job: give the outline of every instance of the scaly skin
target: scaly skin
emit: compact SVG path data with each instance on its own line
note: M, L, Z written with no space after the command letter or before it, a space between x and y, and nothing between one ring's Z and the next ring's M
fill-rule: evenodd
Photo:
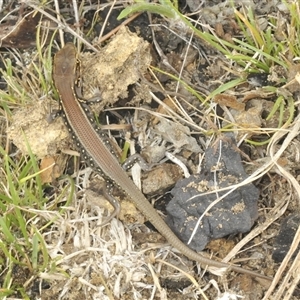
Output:
M65 123L80 152L87 163L104 177L109 184L114 184L128 196L136 206L148 219L173 247L177 249L191 260L197 261L201 264L221 268L230 269L234 271L269 280L272 280L272 278L237 266L220 262L204 257L192 250L181 241L166 224L142 193L135 185L120 165L114 154L107 145L108 141L106 134L99 129L91 118L86 107L82 102L78 100L75 91L75 84L79 70L78 69L76 49L73 44L69 43L56 54L54 61L53 79L60 96L60 103L62 107L62 114Z

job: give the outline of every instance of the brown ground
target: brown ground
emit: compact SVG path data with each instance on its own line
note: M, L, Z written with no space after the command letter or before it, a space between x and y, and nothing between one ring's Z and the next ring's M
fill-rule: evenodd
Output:
M257 171L257 176L253 182L260 189L259 214L252 232L213 241L207 247L204 254L221 259L225 258L246 268L274 277L281 264L272 259L275 238L278 234L283 218L299 211L300 187L298 183L299 155L298 121L297 112L285 135L266 128L277 128L278 113L267 121L265 117L272 109L276 96L248 83L247 72L200 39L194 38L192 46L186 47L191 34L156 15L152 16L152 22L158 47L154 45L147 14L143 14L125 28L120 29L116 35L106 41L98 53L82 51L81 58L84 97L89 98L95 88L101 89L102 101L92 106L96 115L105 108L112 124L107 126L115 136L116 143L124 142L124 132L131 132L131 138L143 148L142 154L155 163L162 160L166 149L175 150L181 160L185 162L191 172L196 173L200 154L218 138L222 136L217 126L224 126L234 119L240 131L234 131L239 142L247 132L247 138L257 142L271 138L269 144L257 146L244 142L240 147L246 170L249 175ZM99 226L112 210L106 199L100 199L89 191L89 172L84 168L76 178L77 194L64 215L60 216L43 234L50 255L56 262L56 268L33 275L34 279L28 289L34 299L168 299L235 299L241 295L246 299L298 299L300 291L296 287L293 295L289 294L298 283L297 271L292 269L293 257L279 276L281 284L275 293L267 282L231 272L220 278L207 272L170 247L161 236L144 225L145 218L136 209L132 203L116 190L115 195L120 198L122 207L120 215L104 227ZM26 145L20 133L20 127L24 130L34 154L42 160L47 155L54 157L59 170L57 175L50 179L52 185L59 190L66 184L59 176L66 171L66 154L55 156L61 150L73 147L61 119L50 125L45 121L45 108L52 99L40 104L26 107L15 111L8 133L16 147L26 154ZM197 17L205 29L209 24L223 39L241 38L242 33L239 29L232 8L219 1L205 1ZM143 180L143 191L164 212L164 199L160 199L175 183L181 175L181 168L164 165L161 169L157 168ZM209 93L231 80L242 77L246 79L243 83L221 95L215 97L209 106L204 105L184 87L168 76L148 68L149 64L180 78L191 86L205 99ZM252 2L256 19L262 22L269 15L283 18L288 16L281 12L279 2L261 1ZM274 69L271 75L285 76L288 81L294 78L298 70L297 66L292 66L282 75L282 69ZM105 34L115 27L117 12L113 11L105 28ZM28 273L18 269L14 275L15 284L22 284ZM298 102L299 86L296 82L288 91ZM94 10L85 15L86 28L93 21ZM196 9L194 1L185 1L190 6L181 9L192 11ZM47 283L45 288L36 287L42 278ZM108 12L99 12L99 25ZM175 112L171 118L164 104ZM157 114L163 114L172 124L161 119ZM269 288L272 297L263 298ZM285 275L290 275L286 283L282 283ZM214 122L217 114L220 118L218 123ZM286 122L288 115L286 111L283 118ZM140 107L136 111L127 107ZM66 199L61 199L61 205L65 204ZM92 34L97 35L97 26ZM47 214L42 217L48 220ZM151 91L159 100L152 96Z

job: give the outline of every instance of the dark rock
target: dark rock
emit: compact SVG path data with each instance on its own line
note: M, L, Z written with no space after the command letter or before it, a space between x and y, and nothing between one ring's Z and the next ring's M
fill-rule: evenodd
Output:
M218 145L221 145L221 152L218 146L207 149L205 156L205 164L200 174L178 181L176 185L171 192L174 198L170 202L167 207L168 216L167 222L177 235L187 244L200 217L210 204L218 198L226 194L230 190L214 192L217 189L229 187L245 180L248 176L244 171L238 151L233 138L225 138L219 141ZM232 234L248 232L252 226L257 217L257 202L259 195L258 189L252 184L248 184L236 189L215 205L203 217L189 246L196 251L201 251L211 239L217 239ZM208 195L207 192L213 192Z
M289 250L293 240L296 232L300 224L300 214L293 214L283 220L280 229L279 233L275 240L273 253L272 257L274 261L278 263L282 261L286 255Z

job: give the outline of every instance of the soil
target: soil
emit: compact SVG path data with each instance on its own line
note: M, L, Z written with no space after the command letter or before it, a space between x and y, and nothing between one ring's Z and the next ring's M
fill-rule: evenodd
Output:
M164 161L166 151L171 152L186 165L189 174L199 174L204 152L224 137L219 128L224 128L234 120L240 130L233 130L239 151L245 171L249 176L259 169L271 155L275 155L284 144L285 135L280 136L270 149L266 143L275 132L269 132L267 128L277 128L279 116L285 122L290 117L287 108L281 116L277 112L270 118L266 118L272 110L277 95L264 89L266 84L279 89L287 82L294 79L298 71L298 66L292 65L288 71L273 65L268 74L258 69L256 77L243 67L233 62L214 47L195 35L191 40L191 32L178 21L173 22L156 14L143 13L102 43L98 54L83 46L80 53L83 98L90 98L97 88L101 95L101 103L91 103L92 111L105 130L109 129L116 148L116 153L121 153L126 140L130 140L135 147L153 167L149 176L145 173L142 181L143 189L149 200L164 213L166 204L171 198L170 191L182 175L181 170L173 160L170 168L170 160ZM39 274L30 274L29 269L17 270L13 275L14 283L24 285L24 277L35 276L27 290L32 299L149 299L204 299L203 294L209 299L262 299L270 286L268 282L231 272L221 277L212 274L169 247L164 238L159 235L128 199L115 187L114 194L122 203L120 216L103 227L99 226L112 210L106 200L97 201L88 191L88 176L85 172L85 164L80 164L80 175L76 178L77 193L67 214L53 223L51 230L43 235L50 254L57 264L55 270L44 270ZM253 180L258 196L251 219L252 230L248 233L240 232L215 240L204 246L203 254L218 260L227 258L245 268L273 277L282 263L272 259L273 251L282 220L295 212L299 212L299 193L292 182L299 180L299 138L296 134L292 142L287 145L278 160L279 167L274 166ZM62 122L58 121L50 125L44 120L46 106L54 100L49 98L43 104L31 105L15 112L7 132L14 145L25 154L28 147L20 133L21 128L29 138L32 152L40 159L51 156L59 167L55 176L47 176L44 183L59 189L61 174L70 173L63 150L74 146ZM243 39L243 33L237 21L234 8L225 1L191 1L180 1L179 10L198 22L198 28L204 32L212 28L216 35L225 40ZM89 8L82 21L85 34L90 30L89 39L97 45L97 38L104 27L103 35L108 34L123 21L117 21L117 17L123 7L115 9L109 14L110 4L98 12ZM248 1L247 7L235 3L235 9L244 13L250 6L261 30L266 30L267 17L289 18L280 1ZM240 84L214 97L207 97L216 89L235 79L243 79ZM284 91L297 101L299 94L299 82L295 81ZM299 299L300 290L296 287L289 297L284 299ZM290 273L289 268L294 261L292 257L281 277ZM62 7L71 15L68 4L62 3ZM285 174L280 168L287 170L291 177ZM75 24L72 17L67 23ZM179 84L176 77L186 84ZM295 235L295 223L291 234ZM274 28L274 35L279 34ZM246 133L248 142L244 138Z

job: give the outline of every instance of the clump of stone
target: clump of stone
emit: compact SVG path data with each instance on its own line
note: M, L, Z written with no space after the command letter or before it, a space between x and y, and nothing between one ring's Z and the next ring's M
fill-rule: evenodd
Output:
M197 251L203 250L208 242L213 239L221 238L229 235L248 232L250 230L258 216L258 208L257 203L259 195L259 191L252 183L244 185L235 189L212 207L199 222L199 219L211 203L228 193L229 189L222 191L217 191L223 188L231 187L245 180L248 176L245 171L241 162L241 158L234 140L231 136L227 136L205 152L205 162L200 174L193 175L188 178L178 181L170 193L174 196L166 208L168 214L167 223L183 242L184 241L191 248ZM197 228L192 240L188 243L195 228Z

